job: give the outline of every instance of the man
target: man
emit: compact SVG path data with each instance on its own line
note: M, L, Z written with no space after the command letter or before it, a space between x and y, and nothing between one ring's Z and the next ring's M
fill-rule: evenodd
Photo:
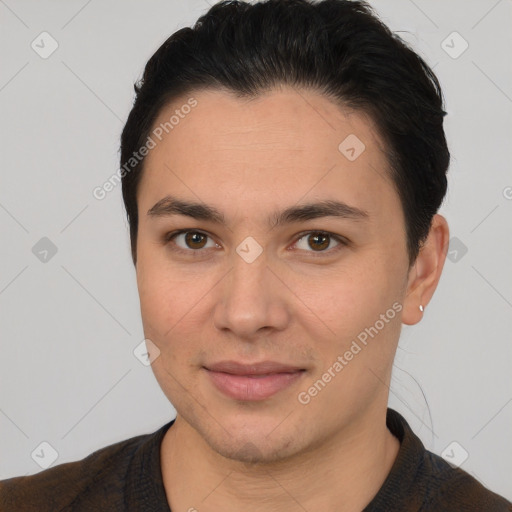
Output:
M178 416L155 433L105 447L82 461L60 465L33 476L4 481L0 491L2 510L336 511L512 511L511 504L425 449L402 416L387 407L391 370L402 324L417 324L434 293L443 269L450 233L445 219L437 213L445 193L449 154L444 134L441 91L436 78L426 64L377 19L365 3L340 0L271 0L262 3L220 2L195 24L172 35L148 62L121 139L121 171L145 335L155 376Z

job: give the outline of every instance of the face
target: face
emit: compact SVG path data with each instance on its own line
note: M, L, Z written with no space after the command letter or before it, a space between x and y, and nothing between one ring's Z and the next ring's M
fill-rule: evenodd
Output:
M284 88L248 101L239 99L224 91L201 91L191 95L197 101L149 152L137 195L139 220L136 269L144 332L161 353L151 364L158 382L179 415L215 452L237 460L277 460L300 454L358 428L378 408L386 408L391 367L400 332L402 304L406 296L409 267L404 218L397 193L390 179L382 144L370 120L359 112L344 111L316 92ZM189 98L164 108L154 126L165 123Z

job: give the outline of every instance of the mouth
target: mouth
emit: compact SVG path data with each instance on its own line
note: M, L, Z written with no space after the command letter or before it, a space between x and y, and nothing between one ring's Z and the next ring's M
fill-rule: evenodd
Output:
M224 361L203 367L216 389L232 399L246 401L258 401L266 399L289 387L296 382L301 379L306 369L271 361L266 361L253 364L243 364L233 361Z

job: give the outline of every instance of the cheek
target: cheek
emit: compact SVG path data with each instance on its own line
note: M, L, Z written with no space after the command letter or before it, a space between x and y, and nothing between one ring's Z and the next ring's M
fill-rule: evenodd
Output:
M183 273L164 265L159 265L148 259L140 258L137 268L137 282L144 335L157 345L160 351L160 356L156 362L155 373L160 365L178 372L178 366L194 358L198 351L196 340L202 338L199 334L203 327L197 317L200 299L211 289L211 284L205 281L194 283L184 277Z
M377 395L386 391L385 383L392 363L401 328L400 317L401 305L396 278L389 273L384 261L379 260L358 268L354 267L325 281L327 285L322 293L312 294L309 298L322 322L318 322L318 331L308 333L315 344L320 363L302 391L314 394L311 410L332 416L328 421L335 422L343 421L347 412L359 410ZM346 405L335 413L330 404L341 401Z
M318 323L318 329L324 330L327 337L343 340L356 335L358 331L374 323L399 297L396 279L384 265L382 260L371 260L367 259L356 264L347 264L321 276L317 275L315 279L301 277L296 280L294 291L304 306L300 308L311 317L311 323Z
M328 384L329 390L324 393L318 403L326 404L342 395L350 407L356 407L355 397L370 399L379 389L386 377L393 359L401 328L400 315L401 306L397 289L397 282L381 260L367 263L358 268L354 266L345 272L339 272L326 282L325 291L311 296L310 300L322 322L313 319L319 326L317 330L313 328L309 334L321 361L312 377L312 384L318 380L330 379L329 370L337 376Z
M137 265L137 282L142 318L144 325L163 334L176 324L185 313L189 302L194 299L189 295L190 284L186 282L177 270L170 267L169 261L165 259L165 252L159 248L149 247L141 242Z
M137 282L141 311L142 320L146 331L149 327L153 331L158 332L165 322L169 321L168 315L173 310L170 303L171 298L166 287L162 285L162 281L156 279L156 271L148 266L141 265L137 270Z
M146 269L141 268L138 272L137 278L141 315L145 339L148 338L157 345L161 352L160 360L168 360L169 356L170 340L174 337L179 326L180 312L180 300L168 285L164 283L164 279L158 279L155 270L146 271Z

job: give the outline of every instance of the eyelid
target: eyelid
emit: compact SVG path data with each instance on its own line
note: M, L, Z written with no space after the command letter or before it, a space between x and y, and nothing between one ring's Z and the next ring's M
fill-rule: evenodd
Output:
M324 230L311 230L311 229L299 233L295 235L295 240L292 245L294 245L307 235L314 234L318 234L327 235L331 238L335 239L339 244L339 245L331 249L324 251L304 251L315 255L312 257L329 255L336 252L339 249L350 245L350 241L343 236ZM188 228L166 233L164 236L165 245L181 234L192 232L201 234L213 240L215 239L208 233L196 228ZM176 246L172 251L180 252L184 254L200 253L205 251L201 249L194 250L192 249L186 249Z

